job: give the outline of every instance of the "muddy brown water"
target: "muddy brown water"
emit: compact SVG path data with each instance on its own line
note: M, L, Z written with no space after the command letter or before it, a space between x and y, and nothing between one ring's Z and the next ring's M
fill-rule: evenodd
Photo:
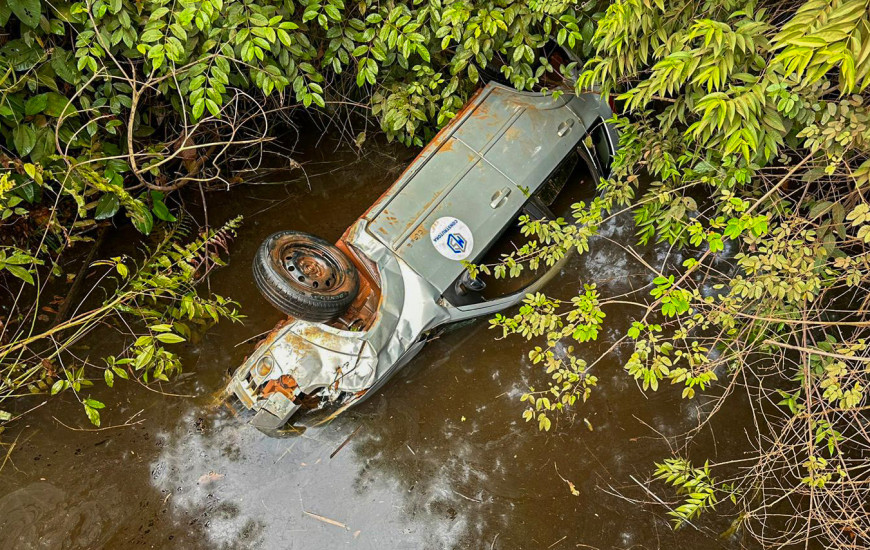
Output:
M743 538L719 539L731 518L712 514L679 531L672 531L662 508L642 504L652 498L635 483L648 478L654 461L670 456L666 437L674 437L695 426L707 411L703 400L680 400L678 387L645 396L620 367L630 351L620 348L594 368L600 381L589 402L558 418L549 434L522 420L519 396L530 385L543 387L547 377L527 360L528 344L518 339L498 340L485 319L434 341L374 397L329 424L309 429L302 436L275 438L260 433L215 400L231 372L254 347L247 340L270 329L282 316L259 296L248 267L260 241L274 231L291 227L335 239L384 191L412 158L413 152L380 144L369 145L361 154L330 142L302 154L307 180L297 171L260 171L259 180L288 183L243 186L207 196L209 220L213 225L242 213L246 221L232 247L230 265L211 276L211 290L239 301L247 318L243 325L222 323L197 342L180 345L186 376L160 388L166 395L120 380L111 392L98 383L92 394L105 402L104 427L143 420L130 426L91 432L79 404L68 396L53 399L3 435L6 442L17 439L16 449L0 475L0 548L93 548L390 549L751 548ZM632 242L631 220L621 218L606 226L588 254L573 259L546 291L567 298L586 282L597 282L606 294L640 289L652 278L618 243ZM745 432L750 420L733 415L714 418L714 435L701 435L691 453L720 460L739 457L748 448ZM577 348L590 358L608 348L632 319L633 310L611 307L598 343ZM97 357L114 351L112 334L95 337L79 353ZM107 250L129 250L133 235L120 231L106 243ZM639 250L648 262L661 262L667 249L651 247ZM198 194L184 196L189 209L199 211ZM353 433L351 440L331 459L330 455ZM566 479L580 495L573 496Z

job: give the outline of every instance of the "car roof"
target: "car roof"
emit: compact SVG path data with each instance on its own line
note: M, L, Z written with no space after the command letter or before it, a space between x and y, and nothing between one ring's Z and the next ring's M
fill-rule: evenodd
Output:
M611 117L610 110L597 94L572 95L566 92L557 98L545 94L522 92L492 82L478 92L447 126L441 130L391 187L364 216L369 233L387 246L442 293L464 270L461 260L476 261L514 219L525 203L597 120ZM436 247L440 237L452 238L450 247Z

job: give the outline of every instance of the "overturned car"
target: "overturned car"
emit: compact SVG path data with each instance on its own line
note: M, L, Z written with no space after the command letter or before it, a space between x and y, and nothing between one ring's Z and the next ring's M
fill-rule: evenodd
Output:
M492 82L477 93L462 110L417 157L393 185L334 244L298 231L282 231L265 239L252 266L255 280L266 299L290 317L274 329L235 373L228 386L246 408L255 411L253 423L261 429L272 430L284 425L300 408L325 404L350 405L368 397L448 326L510 307L545 283L561 266L543 268L520 279L493 280L481 275L473 280L462 262L493 263L524 239L518 228L519 215L553 219L570 215L572 203L593 197L599 177L607 177L616 142L615 130L607 123L612 111L596 93L554 96L520 92Z

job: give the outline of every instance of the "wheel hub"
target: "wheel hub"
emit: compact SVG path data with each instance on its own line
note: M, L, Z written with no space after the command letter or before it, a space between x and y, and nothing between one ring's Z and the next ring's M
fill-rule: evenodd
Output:
M284 257L284 266L288 273L298 284L313 289L328 290L335 286L339 273L339 268L331 259L320 254L316 251L307 248L285 250Z

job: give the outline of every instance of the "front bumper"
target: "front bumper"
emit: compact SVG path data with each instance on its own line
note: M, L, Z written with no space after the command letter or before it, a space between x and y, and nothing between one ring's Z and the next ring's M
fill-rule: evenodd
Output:
M357 394L371 387L375 378L376 357L368 343L361 338L361 333L340 330L321 324L295 320L276 328L234 374L227 389L235 395L244 407L256 412L253 422L258 428L273 429L281 427L301 408L303 399L317 397L333 403L346 394Z
M256 410L252 423L256 428L271 430L277 429L287 423L292 416L301 406L298 402L291 399L278 391L265 398L258 395L259 390L251 385L250 380L241 367L227 387L239 400L245 408Z

